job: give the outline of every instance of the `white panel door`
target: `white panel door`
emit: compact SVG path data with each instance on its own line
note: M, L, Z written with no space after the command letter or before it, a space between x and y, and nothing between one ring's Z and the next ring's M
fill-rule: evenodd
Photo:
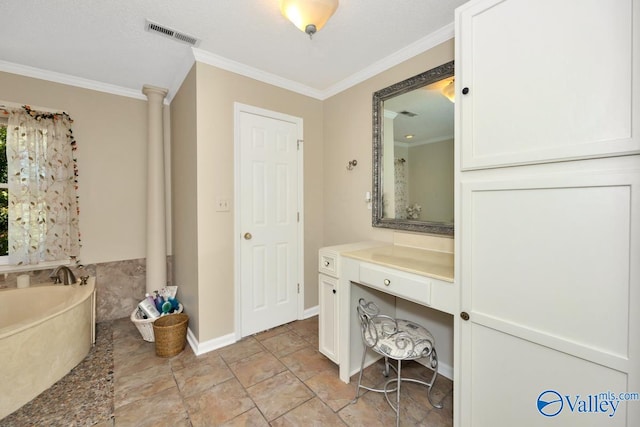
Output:
M461 310L470 317L460 323L460 368L456 375L460 389L460 426L640 426L640 401L618 400L619 393L640 391L640 233L640 157L634 157L576 162L563 168L559 165L528 166L518 177L515 171L491 171L473 173L471 178L461 180L461 192L460 251Z
M459 8L456 21L456 91L457 120L462 125L462 170L624 154L640 152L640 53L640 0L480 0L470 2Z
M298 311L298 258L300 251L298 245L298 125L294 122L242 111L239 116L240 168L240 237L241 325L241 335L245 336L296 320Z

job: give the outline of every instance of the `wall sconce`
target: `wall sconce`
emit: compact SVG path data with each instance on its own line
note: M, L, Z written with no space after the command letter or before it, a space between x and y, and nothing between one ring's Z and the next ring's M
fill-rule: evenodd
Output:
M357 164L358 163L356 159L349 161L347 166L347 170L353 170L353 169Z
M442 88L441 93L452 102L454 103L455 101L455 88L454 79L452 79L449 84L448 84Z
M323 27L338 7L339 0L280 0L280 7L282 15L289 19L297 28L306 33L311 37Z

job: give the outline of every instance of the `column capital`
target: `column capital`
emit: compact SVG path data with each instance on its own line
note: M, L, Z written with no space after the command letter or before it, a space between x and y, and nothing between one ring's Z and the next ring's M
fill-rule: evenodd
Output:
M148 99L149 97L153 95L160 95L162 100L168 93L168 89L158 87L149 85L144 85L142 89L142 93L146 95Z

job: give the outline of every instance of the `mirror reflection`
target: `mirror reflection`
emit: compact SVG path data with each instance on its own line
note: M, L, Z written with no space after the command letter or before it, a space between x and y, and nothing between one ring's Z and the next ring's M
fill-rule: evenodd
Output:
M374 213L373 226L428 232L435 234L453 235L453 158L454 146L453 61L374 93Z

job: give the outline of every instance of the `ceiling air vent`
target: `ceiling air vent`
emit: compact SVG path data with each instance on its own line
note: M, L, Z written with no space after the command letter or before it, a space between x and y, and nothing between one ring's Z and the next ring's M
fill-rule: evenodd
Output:
M405 110L401 111L398 113L406 116L409 117L413 117L417 116L417 114L413 112Z
M190 45L196 47L199 45L200 41L198 38L156 23L147 19L145 25L145 30L149 32L155 33Z

